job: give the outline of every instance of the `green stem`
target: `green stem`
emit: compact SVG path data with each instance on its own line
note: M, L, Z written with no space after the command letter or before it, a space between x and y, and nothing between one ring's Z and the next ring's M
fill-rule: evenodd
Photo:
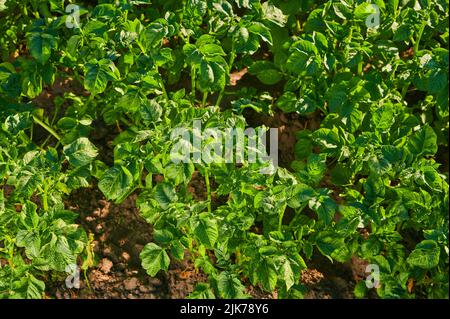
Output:
M194 103L195 102L195 98L196 92L195 93L196 87L196 69L193 65L191 68L191 95L193 99Z
M236 55L234 51L234 45L232 48L232 52L231 52L229 61L228 63L229 69L231 72L233 64L236 57ZM222 100L224 95L225 87L220 91L220 92L217 100L215 105L219 107Z
M55 107L55 111L51 121L50 124L51 125L53 125L58 115L60 107L58 103Z
M205 170L205 180L207 192L208 208L208 212L210 213L212 212L211 205L211 192L210 185L209 174L208 170Z
M51 136L50 135L48 136L47 137L41 145L42 146L40 146L42 150L48 142L50 140Z
M349 59L350 47L352 41L354 25L354 21L352 18L349 23L351 25L346 27L350 27L350 30L349 35L346 42L345 53L345 59L347 60Z
M202 107L205 107L206 105L207 98L208 96L208 92L204 92L203 94L202 103Z
M133 126L133 124L125 118L124 117L120 117L120 121L125 124L129 128Z
M141 41L136 41L137 44L141 50L144 55L146 55L146 50L140 42Z
M223 98L224 92L224 90L222 90L219 94L218 98L216 102L216 106L220 106L220 104Z
M285 205L283 208L283 210L280 214L278 224L278 231L280 231L281 233L282 228L282 224L285 211L286 207Z
M233 50L231 53L229 62L228 64L231 72L233 65L234 61L236 57L236 55L234 51L234 47Z
M165 87L164 83L161 83L161 88L163 92L163 95L166 100L169 100L168 94Z
M52 135L59 141L61 140L61 138L52 127L51 127L45 123L40 119L37 116L33 115L32 116L34 121L46 130Z
M301 24L299 18L297 18L296 21L297 34L300 34L301 30L302 32L301 28Z
M421 25L418 33L417 38L414 44L414 55L417 55L417 53L419 50L419 45L425 29L427 22L427 20L424 20Z
M359 61L358 67L358 71L357 69L358 76L361 76L363 72L363 61L362 61L360 63Z
M40 186L39 189L40 189L42 193L42 197L43 207L44 211L48 211L48 185L46 184L44 184L44 188L43 190Z

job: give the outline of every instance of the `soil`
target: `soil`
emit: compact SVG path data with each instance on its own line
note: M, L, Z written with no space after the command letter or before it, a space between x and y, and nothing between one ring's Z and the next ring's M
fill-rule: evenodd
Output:
M94 252L97 260L97 265L89 270L86 275L81 275L80 289L66 289L64 282L49 291L49 295L58 298L78 298L89 299L98 298L102 299L107 298L141 298L146 299L167 298L168 294L167 285L164 278L149 278L140 265L139 255L145 244L151 241L152 228L140 216L135 204L136 194L132 195L119 205L113 203L106 200L100 190L96 186L74 192L65 202L66 208L79 213L79 222L86 232L93 235L94 239L92 243Z
M308 268L302 272L301 282L309 289L305 296L305 299L353 299L354 297L353 290L356 283L366 277L365 271L367 263L363 260L356 257L353 257L350 262L344 264L332 263L322 255L314 255Z

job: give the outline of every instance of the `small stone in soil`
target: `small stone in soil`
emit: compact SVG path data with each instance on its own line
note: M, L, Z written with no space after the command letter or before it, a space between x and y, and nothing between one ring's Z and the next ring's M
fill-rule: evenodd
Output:
M106 274L108 274L110 272L112 267L113 267L113 263L109 260L107 258L103 258L101 261L99 266L100 270Z
M124 261L127 262L130 260L130 256L127 252L123 252L121 256Z
M127 291L131 291L136 289L139 283L139 280L137 278L133 277L134 278L127 279L123 282L124 284L124 286Z
M103 225L102 224L98 224L96 227L96 229L95 229L97 233L101 233L103 230Z

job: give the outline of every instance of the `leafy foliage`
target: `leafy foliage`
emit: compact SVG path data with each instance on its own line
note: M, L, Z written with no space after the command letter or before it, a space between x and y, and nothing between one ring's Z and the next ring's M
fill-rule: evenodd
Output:
M96 182L107 199L120 202L137 190L140 213L154 227L154 243L147 243L141 254L142 266L151 277L168 270L171 259L191 258L196 268L208 275L209 283L199 283L189 298L248 298L245 287L250 284L269 292L277 291L280 298L302 298L301 275L314 254L321 254L337 264L349 261L354 255L380 267L381 275L377 295L383 298L448 298L448 161L445 166L439 156L448 146L448 0L366 1L360 0L300 1L274 0L140 1L102 1L94 7L87 1L82 1L79 26L67 29L64 1L0 1L0 43L2 47L0 73L0 298L39 298L44 295L46 272L62 273L67 266L81 261L87 248L87 236L76 223L76 215L64 209L63 198L74 190ZM258 113L296 113L300 119L320 118L320 127L298 131L294 162L267 175L259 174L265 164L199 161L174 163L169 154L178 141L169 136L175 128L192 127L195 120L201 120L202 127L217 127L222 130L247 127L247 107ZM114 141L114 158L109 165L96 159L101 149L91 138L99 123L121 129ZM80 84L86 92L67 92L54 100L54 109L39 108L36 98L57 79L70 79ZM251 86L230 86L231 73L248 67ZM205 193L194 197L188 185L195 179L204 179ZM355 297L364 298L368 291L362 281L355 286ZM185 146L193 153L200 151L190 144Z

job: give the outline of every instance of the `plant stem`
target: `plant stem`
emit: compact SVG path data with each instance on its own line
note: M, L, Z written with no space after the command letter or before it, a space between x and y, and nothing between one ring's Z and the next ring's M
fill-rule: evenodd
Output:
M37 116L33 115L32 116L34 121L46 130L52 135L59 141L61 140L61 138L52 127L51 127L38 118Z
M417 38L414 44L414 55L417 55L417 53L419 49L419 45L425 29L427 23L427 19L426 21L423 21L421 25L418 33Z
M361 76L363 72L363 61L360 61L358 64L358 71L357 69L358 76Z
M169 100L168 94L165 87L164 83L161 83L161 88L163 92L163 95L166 100Z
M42 194L42 202L44 211L48 211L48 198L47 191L48 193L48 188L47 184L44 184L44 188L43 190L40 186L39 189L41 190Z
M234 46L230 55L230 59L228 63L229 68L230 72L231 72L234 61L236 57L236 55L234 51ZM220 106L221 101L222 101L225 89L225 86L220 92L218 98L216 102L216 106Z
M192 97L194 102L195 102L195 98L196 92L195 93L196 85L196 71L195 67L191 67L191 95Z
M281 233L282 227L282 223L284 215L286 208L286 206L284 206L282 212L280 214L278 224L278 231L280 231Z
M204 92L203 94L202 103L202 107L205 107L206 105L207 98L208 96L208 92Z
M232 70L233 64L236 57L236 55L234 51L234 47L233 50L230 55L230 59L228 63L230 71Z
M296 20L296 28L297 34L301 34L299 33L303 30L301 30L301 25L300 20L298 17Z
M222 90L219 94L218 98L216 102L216 106L220 106L220 104L222 100L224 94L224 90Z
M208 212L210 213L212 212L211 205L211 192L210 185L209 174L208 170L205 170L205 180L207 192L208 208Z
M123 117L120 117L120 121L123 122L127 127L128 125L128 128L132 127L133 125L130 121Z
M58 103L55 107L55 111L51 121L50 124L51 125L53 125L56 119L59 112L60 107Z

